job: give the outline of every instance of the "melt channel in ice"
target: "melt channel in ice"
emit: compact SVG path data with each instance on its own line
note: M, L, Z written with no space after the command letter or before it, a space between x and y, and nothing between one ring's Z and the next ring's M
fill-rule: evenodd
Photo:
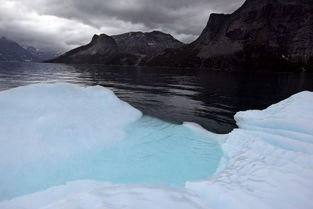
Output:
M20 172L28 173L27 169L35 170L44 165L49 165L46 169L65 171L67 176L71 176L76 181L60 182L60 186L54 185L65 176L57 178L51 187L44 190L0 202L0 209L106 209L129 208L144 209L169 208L192 209L196 208L237 209L282 209L308 209L313 208L313 177L312 169L313 165L313 92L301 92L264 110L239 112L235 116L238 128L226 135L216 135L205 130L195 124L171 125L158 120L142 116L140 112L129 105L117 99L111 91L101 87L78 87L66 84L45 85L41 84L0 92L1 116L0 120L1 140L0 168L2 181L0 191L14 192L16 188L23 190L23 182L19 179L12 180L11 176L21 177ZM107 182L96 179L87 180L84 175L74 174L77 169L69 170L64 167L59 168L60 164L74 168L100 159L96 157L90 161L84 162L85 157L104 150L96 151L100 147L115 147L116 143L127 144L127 139L133 139L140 137L139 144L148 144L160 139L159 143L143 151L133 146L137 162L144 162L145 156L155 167L152 173L143 173L144 184L132 184L141 183L139 179L127 179L125 183L121 182L121 178ZM185 177L176 182L172 176L163 170L171 168L185 172L175 173L176 178ZM148 154L156 150L164 155L151 159ZM50 176L45 174L38 174L43 182L51 181ZM155 139L146 141L142 132L150 134ZM175 158L166 167L162 167L170 156ZM121 153L130 150L128 146L117 150ZM178 152L170 155L164 154L177 148ZM117 158L117 162L131 163L131 161ZM177 139L187 137L180 146ZM151 175L157 182L144 178ZM207 170L207 176L201 172L204 166ZM179 159L185 161L185 165L179 165ZM212 141L220 144L224 155L216 144ZM97 170L87 167L92 174ZM153 176L156 171L165 174ZM42 108L33 108L34 100L38 107ZM186 163L188 168L196 172L190 172L185 167ZM147 165L143 163L142 167L148 169ZM185 186L181 186L181 181L185 181ZM76 127L85 127L77 131ZM134 156L125 154L126 158ZM68 115L76 116L70 119ZM169 185L172 180L175 185ZM111 149L104 149L105 153ZM122 168L113 168L117 171ZM135 172L132 177L138 176ZM67 136L71 140L65 140ZM218 162L220 167L215 166ZM132 166L126 168L131 170ZM173 140L163 140L169 138Z

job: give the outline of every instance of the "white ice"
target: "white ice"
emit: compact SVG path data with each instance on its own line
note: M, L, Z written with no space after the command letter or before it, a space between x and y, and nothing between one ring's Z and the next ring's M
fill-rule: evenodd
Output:
M142 113L128 104L118 99L110 90L100 87L81 87L68 84L46 84L44 85L38 84L8 90L0 92L0 171L1 175L0 184L0 201L17 195L26 194L30 191L38 191L41 187L41 185L52 186L56 183L60 184L65 183L60 176L67 175L65 170L60 167L67 161L75 162L78 157L88 152L95 152L97 148L113 141L117 141L123 138L126 134L123 128L142 117ZM41 175L43 169L47 175Z
M207 201L213 208L223 209L227 208L236 209L259 209L267 209L271 208L276 209L308 209L313 208L313 203L311 199L313 196L313 155L313 92L301 92L281 102L261 111L255 110L240 112L235 115L235 119L239 128L234 130L226 136L225 141L221 142L224 153L225 152L228 159L227 163L223 165L223 170L213 177L206 181L190 182L186 183L186 188L195 192L203 199Z
M281 102L261 111L248 111L237 113L235 118L239 127L226 135L217 135L206 131L199 126L191 123L185 123L184 126L195 132L199 132L219 141L223 149L225 155L218 172L207 180L186 182L185 188L179 189L141 185L119 185L102 182L90 181L77 181L13 199L0 202L0 209L103 209L134 208L138 209L157 208L184 208L247 209L313 209L313 171L313 105L313 92L301 92ZM124 118L128 124L128 119L135 120L142 115L125 103L120 103L126 113L115 121L124 125ZM99 87L94 87L96 96L88 105L97 105L115 109L115 105L107 105L104 99L101 103L96 100L101 94L108 91ZM33 124L18 124L23 120L12 122L12 129L5 133L9 134L13 131L18 131L17 127L29 126ZM5 97L9 97L15 89L0 94L0 103L5 104ZM10 117L14 112L14 106L3 106L9 113L4 117ZM66 97L62 98L67 101L72 100L84 103L84 98ZM29 112L28 117L36 117L45 110L38 110L38 112ZM90 116L91 124L93 119L99 119L98 114ZM24 88L34 88L35 91L43 86L21 87ZM30 101L25 101L25 105L35 105ZM0 159L2 164L6 165L7 159ZM16 153L5 153L9 156L18 154L18 149ZM51 127L62 124L53 123L47 127ZM46 157L44 152L38 151L41 156ZM55 88L62 90L62 86L56 85ZM108 117L108 126L110 121L116 120ZM46 128L49 134L53 134L50 129ZM21 144L13 145L9 146L24 146ZM78 115L83 112L76 110ZM39 98L44 97L44 92ZM76 92L68 92L68 95ZM79 133L75 136L79 137Z
M186 181L191 180L205 179L214 174L223 154L219 143L203 134L195 132L184 126L170 123L146 116L142 117L140 112L117 98L110 90L100 87L83 87L66 84L52 84L21 87L0 93L0 124L0 201L11 199L20 196L36 192L71 181L91 179L119 184L133 184L164 185L172 187L184 187Z
M80 87L68 84L46 84L44 85L38 84L8 90L0 92L0 140L1 144L0 151L5 158L0 158L0 167L10 164L34 161L38 164L38 159L46 160L52 157L63 159L67 153L71 153L79 149L92 149L98 145L111 140L117 140L123 138L125 134L122 128L130 123L139 119L142 115L142 113L128 104L120 100L109 90L98 86L92 87ZM18 153L19 157L15 157Z

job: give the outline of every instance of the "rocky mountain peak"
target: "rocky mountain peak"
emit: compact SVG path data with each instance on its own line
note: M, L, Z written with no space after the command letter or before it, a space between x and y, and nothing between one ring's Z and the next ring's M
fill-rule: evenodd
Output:
M94 35L90 43L72 50L57 58L50 61L54 62L77 63L91 63L114 64L122 65L125 64L132 65L136 65L140 63L142 59L147 59L162 52L168 48L175 48L183 46L184 44L175 39L171 35L156 31L144 33L145 32L131 32L118 35L111 36L105 35L107 34Z
M117 43L121 51L125 53L134 54L140 56L150 56L158 54L168 48L177 48L183 46L184 44L180 42L170 35L159 31L153 31L151 32L133 32L112 36Z
M91 42L93 42L97 41L97 40L99 37L100 36L96 34L94 35L93 36Z
M90 44L95 45L96 45L106 48L111 47L115 47L117 46L115 41L112 37L105 34L101 34L99 35L94 35L90 43Z

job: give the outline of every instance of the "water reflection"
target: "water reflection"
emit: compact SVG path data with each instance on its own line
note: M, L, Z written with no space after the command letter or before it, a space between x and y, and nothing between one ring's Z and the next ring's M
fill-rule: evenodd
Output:
M0 63L0 90L3 90L24 85L41 82L67 82L86 85L99 85L107 87L113 90L119 97L142 111L146 114L155 117L174 123L181 123L184 121L190 121L198 123L211 131L219 133L227 133L235 127L233 116L237 111L251 109L260 109L286 98L295 93L305 90L313 90L313 74L275 73L210 72L202 71L180 70L153 68L123 67L117 67L97 65L71 65L55 64L33 63Z

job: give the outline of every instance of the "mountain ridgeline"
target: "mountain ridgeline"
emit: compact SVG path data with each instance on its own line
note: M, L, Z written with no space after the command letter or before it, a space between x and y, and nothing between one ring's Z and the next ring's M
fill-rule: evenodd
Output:
M104 35L95 36L89 44L73 50L51 61L53 62L76 63L96 63L120 65L142 65L187 68L202 68L216 70L255 70L278 71L313 71L313 0L247 0L240 8L231 14L211 14L207 25L197 40L189 44L182 44L171 36L160 32L144 33L128 33L112 37Z
M36 56L27 50L25 49L17 43L13 41L6 38L7 37L4 37L0 38L0 61L16 61L20 62L29 61L37 61L41 60Z
M94 35L90 43L72 50L50 61L50 62L73 63L92 63L97 64L120 65L138 65L143 62L148 62L152 58L164 52L165 49L170 48L179 48L185 45L168 34L157 31L154 31L149 33L137 32L132 32L119 35L111 36L104 34L98 35Z
M53 58L60 55L54 52L48 52L40 50L30 46L26 47L21 46L21 45L16 42L5 37L1 37L3 38L0 38L0 62L40 62L49 59Z

